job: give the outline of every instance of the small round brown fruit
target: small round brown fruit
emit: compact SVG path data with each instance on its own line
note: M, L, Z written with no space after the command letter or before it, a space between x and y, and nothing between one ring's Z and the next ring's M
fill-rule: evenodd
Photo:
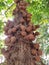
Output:
M32 31L32 27L30 26L26 28L27 33L28 32L31 32Z
M34 35L37 36L39 35L39 32L35 32Z
M11 41L10 38L6 38L5 40L5 44L11 43L9 42Z
M31 41L36 39L35 38L33 34L28 34L30 35L25 36L25 40L26 39Z
M12 29L9 29L8 32L8 34L11 34L12 33Z
M8 31L8 27L6 25L4 28L4 31Z
M37 51L34 49L32 49L31 52L34 56L35 55L37 54Z
M39 49L39 44L37 43L35 44L33 44L33 45L35 49Z
M15 33L16 32L16 28L14 28L16 27L12 28L12 32Z
M16 3L21 0L14 0L15 4Z
M27 34L25 31L21 31L21 35L24 36L28 35Z
M35 60L38 62L41 60L39 56L35 56Z
M14 43L16 41L16 37L14 36L12 37L11 38L11 43Z
M24 31L26 30L26 27L25 26L21 24L20 27L21 30Z
M42 55L42 50L39 50L37 51L38 55Z
M40 25L35 25L36 29L41 27L40 26Z
M31 14L27 14L27 18L31 18L32 15Z
M24 18L25 16L26 18L27 14L25 11L21 10L21 12Z
M23 23L26 21L22 18L20 18L20 22Z
M30 22L32 20L29 18L27 18L27 22Z

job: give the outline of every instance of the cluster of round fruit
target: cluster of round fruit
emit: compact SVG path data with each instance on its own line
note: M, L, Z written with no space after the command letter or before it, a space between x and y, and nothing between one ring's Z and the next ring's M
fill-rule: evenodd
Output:
M8 20L8 22L6 22L6 26L4 28L5 33L7 36L7 38L5 40L5 45L8 46L6 50L3 49L2 51L6 58L8 62L12 63L8 65L14 65L12 61L14 60L11 60L9 62L10 57L11 59L15 58L14 59L17 57L17 51L21 48L17 47L18 42L20 44L22 41L23 44L32 43L32 44L28 44L31 46L28 48L31 48L30 52L31 50L31 55L35 61L40 61L41 60L40 56L42 55L42 51L38 48L40 47L38 43L33 44L32 42L33 41L37 38L35 37L39 35L39 32L36 32L36 29L39 28L39 25L33 25L31 22L31 17L32 15L31 14L27 12L26 7L28 5L25 1L21 0L14 0L15 3L17 3L17 7L13 10L13 15L15 16L13 21ZM26 42L26 41L27 41L28 42ZM21 45L19 45L19 46L20 46ZM26 52L27 52L27 51L26 50ZM11 56L12 56L12 57L11 58ZM16 65L16 64L15 63L15 65ZM24 43L24 42L25 42L25 43Z

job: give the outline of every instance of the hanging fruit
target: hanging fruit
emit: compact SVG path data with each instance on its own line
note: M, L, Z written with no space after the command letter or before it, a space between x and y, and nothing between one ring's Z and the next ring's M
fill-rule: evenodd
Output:
M7 36L7 38L5 40L5 46L7 46L7 48L6 49L2 49L2 53L3 53L6 59L7 63L7 65L37 65L36 62L40 62L41 60L40 56L42 55L42 51L38 48L40 48L39 43L33 43L32 40L33 42L36 38L36 36L40 35L38 34L40 33L35 30L40 27L39 25L35 25L31 23L31 20L32 14L28 13L26 9L26 8L28 4L29 3L27 3L23 0L14 0L15 4L17 5L15 9L13 11L14 18L13 21L8 20L6 23L5 27L4 28L5 33Z

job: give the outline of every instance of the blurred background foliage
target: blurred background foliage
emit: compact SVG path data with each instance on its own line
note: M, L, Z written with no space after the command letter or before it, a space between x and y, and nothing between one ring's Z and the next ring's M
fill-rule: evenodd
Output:
M27 11L31 13L32 15L32 17L31 22L35 24L39 24L40 25L40 29L38 30L40 33L40 34L37 40L38 41L40 42L41 48L46 56L47 55L49 54L49 0L26 0L29 4L28 8L27 6ZM4 39L3 36L4 38L4 33L3 29L5 21L5 20L10 19L13 17L12 12L16 5L13 0L0 0L0 49L4 47L4 41L3 43ZM0 53L1 53L1 52L0 51Z

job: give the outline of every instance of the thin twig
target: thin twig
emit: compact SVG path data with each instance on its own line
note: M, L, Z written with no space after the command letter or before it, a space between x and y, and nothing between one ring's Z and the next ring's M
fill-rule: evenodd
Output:
M9 9L15 4L13 2L10 7L7 7L9 8L5 11L5 15Z

